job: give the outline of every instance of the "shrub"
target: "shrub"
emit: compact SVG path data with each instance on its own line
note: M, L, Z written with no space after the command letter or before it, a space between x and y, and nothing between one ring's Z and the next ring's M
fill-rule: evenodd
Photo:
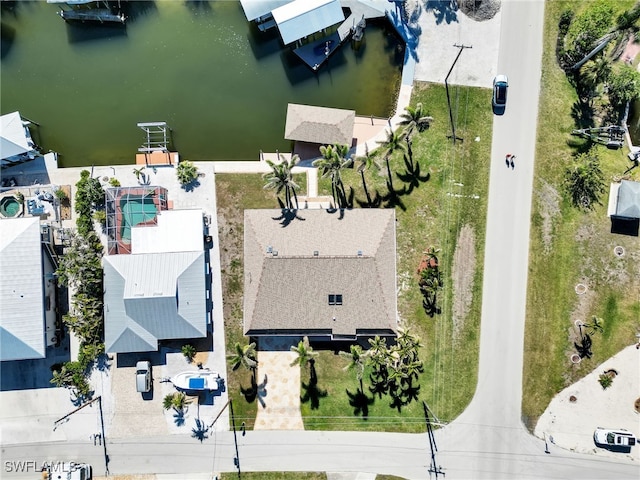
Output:
M605 372L600 375L598 380L603 389L605 390L611 386L613 381L613 377L608 373Z
M190 344L185 344L187 345L182 346L181 351L190 364L193 360L196 354L196 350L194 346Z

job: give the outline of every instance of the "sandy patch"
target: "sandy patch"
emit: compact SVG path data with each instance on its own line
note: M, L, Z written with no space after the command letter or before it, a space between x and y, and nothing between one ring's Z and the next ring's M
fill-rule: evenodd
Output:
M468 225L464 225L461 230L457 240L455 253L454 253L452 278L453 282L453 315L454 337L456 339L464 324L464 321L469 311L473 297L473 282L475 271L476 258L475 257L475 236L472 227Z
M593 434L596 427L626 429L634 433L636 437L640 434L640 415L634 411L634 402L640 395L640 351L633 346L629 346L613 357L604 362L582 379L566 388L553 399L537 423L534 434L540 438L546 437L557 446L576 452L593 454L597 456L640 460L640 449L636 446L628 453L612 452L596 446L593 440ZM599 375L609 369L615 369L618 373L611 386L605 391L598 382ZM570 397L575 397L575 401L571 401Z
M542 219L542 241L545 253L549 253L551 251L553 236L553 220L560 212L560 204L561 196L549 183L542 181L541 188L536 191L539 208L539 213Z

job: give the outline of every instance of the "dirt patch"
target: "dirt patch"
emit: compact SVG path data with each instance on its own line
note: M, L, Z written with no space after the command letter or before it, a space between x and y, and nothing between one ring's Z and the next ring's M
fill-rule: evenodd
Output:
M454 254L452 271L453 289L453 335L455 340L458 337L470 308L473 297L473 281L475 273L475 266L476 262L475 251L475 236L473 228L468 225L464 225L459 234L456 245L456 249Z
M561 197L554 187L548 183L543 181L541 188L537 191L537 195L539 207L539 212L542 219L542 241L545 253L549 253L551 251L553 236L553 220L560 212L560 203Z
M59 187L66 195L66 199L60 202L60 220L70 220L71 218L71 185L64 185Z
M458 0L457 3L460 10L462 12L470 18L477 21L489 20L495 16L500 9L501 5L501 0Z

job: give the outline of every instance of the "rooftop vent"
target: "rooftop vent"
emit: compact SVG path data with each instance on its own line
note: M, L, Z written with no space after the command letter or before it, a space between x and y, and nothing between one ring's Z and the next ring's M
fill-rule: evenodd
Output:
M362 250L358 250L357 252L357 256L360 257L362 257L363 253Z
M268 253L272 253L272 246L267 246L267 248L266 252Z
M274 257L278 256L278 252L277 250L273 250L273 251L272 253Z
M313 253L313 254L316 258L319 254L319 251L315 250Z

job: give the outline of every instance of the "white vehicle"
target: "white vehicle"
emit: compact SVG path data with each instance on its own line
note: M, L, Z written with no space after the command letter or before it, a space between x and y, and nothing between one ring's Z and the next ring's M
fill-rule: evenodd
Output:
M637 441L636 437L630 432L624 429L606 429L599 427L594 431L594 441L598 446L613 447L619 446L620 447L631 447L635 445Z
M136 391L142 393L146 393L150 391L152 387L151 362L147 361L138 361L136 365Z
M70 462L55 462L51 463L45 464L42 471L42 476L43 480L92 480L92 466L85 464Z

